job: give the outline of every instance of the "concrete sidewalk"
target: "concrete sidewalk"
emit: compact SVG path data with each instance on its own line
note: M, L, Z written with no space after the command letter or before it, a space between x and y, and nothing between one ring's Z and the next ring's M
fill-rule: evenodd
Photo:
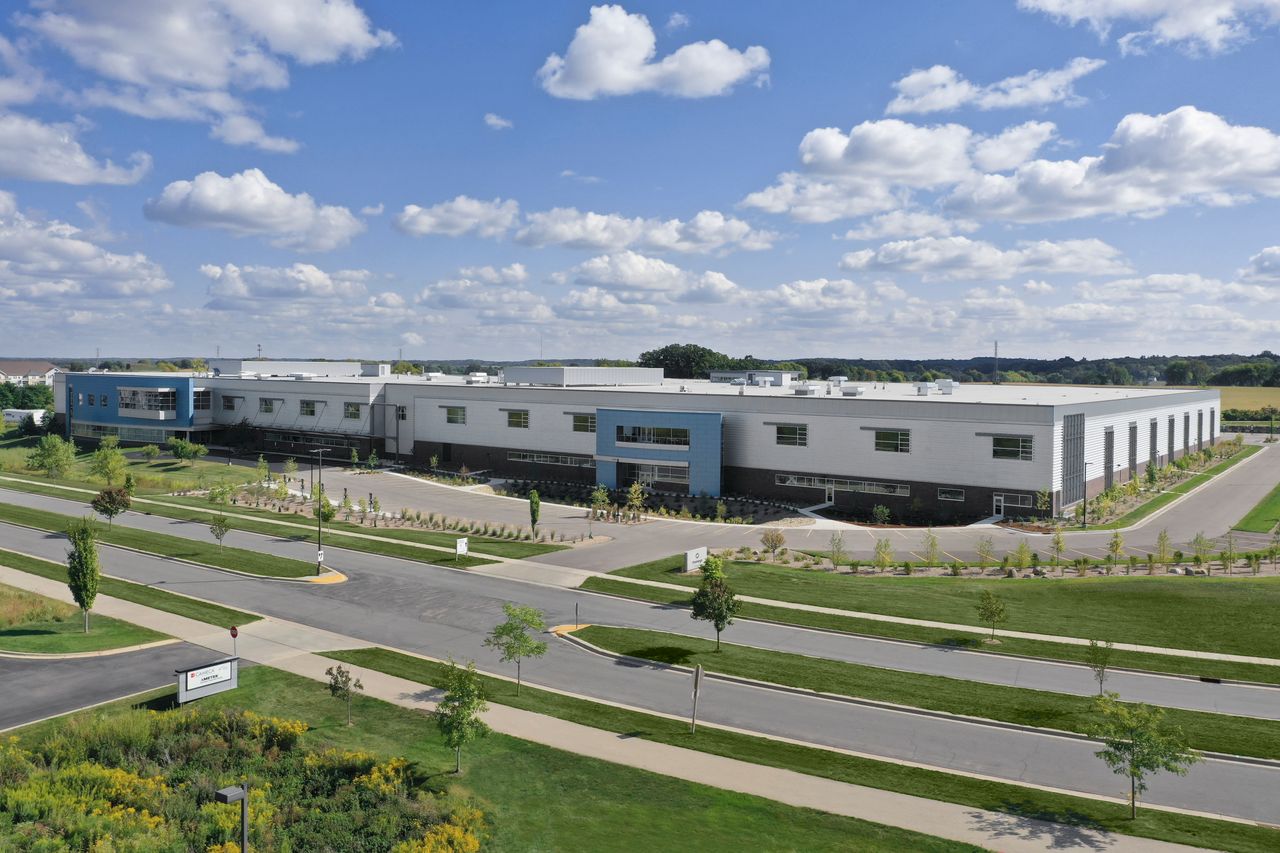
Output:
M841 782L621 735L494 703L485 718L495 731L558 749L701 784L893 826L1012 853L1075 848L1138 853L1200 849L1031 819ZM270 617L241 628L237 651L242 657L325 683L324 670L335 662L316 653L337 649L367 647L370 643ZM94 611L166 633L221 654L232 653L232 640L226 630L163 611L100 595ZM365 694L403 707L433 711L438 692L426 686L355 666L352 670L365 686ZM65 601L71 600L65 584L0 566L0 582Z

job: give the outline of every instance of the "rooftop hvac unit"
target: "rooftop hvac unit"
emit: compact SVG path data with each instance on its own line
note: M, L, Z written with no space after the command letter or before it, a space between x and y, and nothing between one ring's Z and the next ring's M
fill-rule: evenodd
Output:
M936 383L930 382L916 382L916 392L918 396L927 396L932 391L938 389Z
M838 387L843 386L844 383L848 381L847 377L842 375L838 375L829 377L829 381L834 385Z
M954 394L956 383L952 380L948 379L938 380L938 387L941 394L950 395Z
M770 377L757 377L755 380L755 385L759 387L768 387L775 384Z
M487 384L488 380L488 373L478 372L480 373L469 373L466 379L466 384Z
M441 372L429 372L424 374L422 378L426 381L432 381L441 379L446 375Z
M857 385L844 385L841 389L842 395L856 397L865 396L866 390L865 386Z
M799 385L794 387L794 394L798 396L813 396L818 394L819 390L816 386L806 384L804 385Z
M689 387L685 385L681 385L680 388L680 392L687 392Z

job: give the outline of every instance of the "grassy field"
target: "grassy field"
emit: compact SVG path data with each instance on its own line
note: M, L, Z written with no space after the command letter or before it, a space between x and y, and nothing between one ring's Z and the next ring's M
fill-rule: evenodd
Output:
M1236 529L1247 532L1268 533L1275 529L1280 520L1280 485L1278 485L1266 496L1236 525Z
M124 527L116 528L99 525L98 540L105 544L132 548L149 553L267 577L297 578L315 575L315 564L248 550L229 547L219 548L218 544L199 542L181 537ZM0 503L0 520L60 533L64 531L74 517L5 503Z
M1089 734L1098 719L1091 697L1033 690L893 670L738 645L722 641L720 653L711 641L662 632L592 626L576 632L583 640L616 653L670 664L701 665L707 670L811 690L1023 725ZM1273 721L1174 709L1167 710L1166 724L1180 728L1195 749L1265 758L1280 758L1280 727Z
M251 467L201 460L190 463L179 461L163 453L154 463L149 463L140 457L135 458L136 448L122 448L128 457L127 472L132 473L137 485L136 494L158 494L222 484L236 485L251 482L255 476L255 470ZM41 476L26 467L27 458L38 439L10 434L0 436L0 471ZM81 450L77 454L75 463L64 478L47 481L62 484L99 489L106 485L103 481L90 475L88 466L93 451Z
M147 586L104 576L99 583L99 593L172 613L209 624L226 628L245 625L257 620L261 617ZM67 581L67 570L65 565L10 551L0 550L0 565L26 572L64 583ZM94 617L95 626L99 617Z
M1280 388L1272 387L1239 387L1217 386L1213 389L1220 391L1222 409L1258 409L1268 406L1280 407Z
M732 561L725 565L732 588L740 595L874 613L978 626L976 607L981 593L987 589L1004 599L1009 616L1002 629L1154 646L1280 658L1280 633L1260 628L1273 623L1280 604L1280 578L1206 578L1130 576L1051 579L1012 579L872 577L843 575L763 564ZM613 574L696 587L700 578L675 571L680 556L617 570Z
M260 714L305 721L312 728L301 737L305 747L368 751L384 757L405 756L433 788L447 788L474 800L488 814L490 835L486 852L566 850L615 851L686 849L732 853L743 850L764 851L854 849L872 851L977 851L972 847L849 818L789 806L579 756L495 733L463 750L463 775L453 776L453 753L443 744L433 724L420 713L361 696L353 700L355 725L346 727L344 706L330 697L324 685L264 666L242 670L239 689L201 700L202 708L248 709ZM19 731L20 743L33 746L59 723L45 723ZM173 692L167 691L149 704L165 708Z
M1128 806L905 766L706 727L691 736L686 722L619 708L525 686L517 697L512 682L481 676L489 700L625 735L846 782L1017 815L1205 847L1251 853L1275 850L1280 843L1280 831L1172 813L1141 810L1136 821L1128 818ZM331 652L327 656L424 684L438 684L445 669L442 665L381 648Z
M82 612L74 606L0 583L0 651L55 654L95 651L138 645L164 639L163 634L104 616L91 616L90 633L84 633Z

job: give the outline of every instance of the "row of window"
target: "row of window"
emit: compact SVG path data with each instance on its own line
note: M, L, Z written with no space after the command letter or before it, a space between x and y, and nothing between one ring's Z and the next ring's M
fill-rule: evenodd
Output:
M282 409L284 402L281 398L260 397L258 401L258 412L262 414L273 414ZM299 417L313 417L317 416L318 406L325 401L309 400L300 400L299 405ZM343 402L343 419L360 419L362 404L358 402ZM223 397L223 410L234 410L238 400L243 399L236 397ZM397 416L401 421L406 419L405 407L397 407Z
M574 432L596 433L596 414L573 414L572 419L572 428ZM530 429L530 414L528 410L506 410L508 428L523 429ZM445 406L445 420L447 424L463 425L467 423L466 407L460 406ZM397 407L399 420L406 419L405 407Z
M648 426L629 426L617 425L615 439L617 443L658 445L688 447L690 442L690 432L688 428Z
M781 486L812 488L830 488L836 491L891 495L902 497L910 497L910 485L887 483L793 474L775 474L775 484Z
M1028 436L992 436L992 456L996 459L1009 459L1029 461L1033 458L1033 439ZM880 452L910 453L911 448L910 430L874 430L874 450ZM775 429L775 440L777 445L804 447L808 446L807 424L776 424Z
M268 431L264 435L264 442L267 446L306 445L340 448L360 447L360 440L330 435L304 435L296 433L285 433Z
M118 409L123 410L164 411L175 411L177 403L175 390L118 389ZM103 394L101 398L101 405L107 406L107 395Z
M585 468L595 468L595 460L591 457L524 451L509 451L507 456L508 461Z
M162 444L171 433L161 428L155 428L124 426L108 426L73 422L71 431L73 436L88 438L101 438L107 435L114 435L123 441Z

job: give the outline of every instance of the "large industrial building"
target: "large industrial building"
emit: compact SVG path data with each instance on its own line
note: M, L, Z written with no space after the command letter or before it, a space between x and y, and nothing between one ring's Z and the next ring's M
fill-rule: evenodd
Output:
M56 377L55 398L67 435L85 440L115 433L124 443L163 442L170 434L216 444L232 429L265 451L299 456L325 446L345 460L350 450L424 463L434 456L441 467L533 480L579 481L623 488L635 480L663 491L770 498L802 506L832 504L839 510L864 513L877 503L889 507L895 518L968 519L999 515L1035 515L1036 493L1047 490L1057 511L1182 455L1214 444L1218 435L1219 392L1154 388L910 383L800 382L790 373L717 374L714 381L664 379L661 369L515 366L496 376L392 376L386 364L216 360L201 374L70 373Z

